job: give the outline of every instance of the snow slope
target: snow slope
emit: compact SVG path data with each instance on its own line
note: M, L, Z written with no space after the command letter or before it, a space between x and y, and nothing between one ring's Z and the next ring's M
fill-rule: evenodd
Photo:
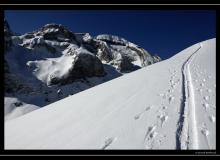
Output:
M39 109L39 107L34 105L28 104L25 103L20 101L16 98L10 97L5 97L4 100L4 104L5 108L4 110L5 120L13 119L14 118L18 117L35 110L38 109Z
M152 65L102 84L56 102L20 117L5 122L5 149L216 149L216 124L215 120L216 112L216 39L212 39L194 45L186 49L167 60Z

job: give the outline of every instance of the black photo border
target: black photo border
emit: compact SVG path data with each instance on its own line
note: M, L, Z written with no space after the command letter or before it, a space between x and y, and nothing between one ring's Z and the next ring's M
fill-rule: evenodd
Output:
M4 68L3 63L4 57L2 57L1 67L1 71L3 77L1 78L2 82L2 93L1 91L2 96L1 117L1 142L0 155L79 155L83 156L87 155L118 155L116 156L123 155L130 155L130 156L134 155L139 156L137 155L148 156L166 156L170 155L181 156L214 156L219 155L219 147L217 141L218 137L217 130L217 126L219 118L216 116L216 150L5 150L4 147L4 87ZM184 4L185 5L171 4L167 5L157 4L109 4L51 4L34 4L36 5L28 4L17 5L15 4L10 5L8 4L2 4L0 7L0 14L2 22L1 37L1 46L3 46L4 40L3 24L4 14L4 10L212 10L216 11L216 50L218 51L219 42L217 36L218 38L219 30L218 32L220 16L219 5L211 5L213 4L208 5L204 4L200 5ZM4 56L4 47L1 47L1 55ZM217 113L218 109L216 109L216 115L218 115ZM216 57L217 60L217 54ZM216 79L217 82L217 76ZM217 104L217 98L216 101Z

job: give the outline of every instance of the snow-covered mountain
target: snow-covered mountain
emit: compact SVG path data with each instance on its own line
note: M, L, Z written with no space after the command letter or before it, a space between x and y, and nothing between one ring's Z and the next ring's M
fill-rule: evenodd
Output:
M4 22L5 46L5 58L4 62L5 72L5 120L11 119L59 100L66 97L74 94L97 85L146 66L161 61L160 57L151 55L145 50L137 45L117 36L107 35L98 35L97 37L93 37L88 33L74 33L62 25L58 24L48 24L35 31L21 35L15 35L11 30L9 25L5 19Z
M56 102L37 110L22 116L5 122L5 149L216 149L216 39L212 39L196 44L188 48L168 59L117 78Z

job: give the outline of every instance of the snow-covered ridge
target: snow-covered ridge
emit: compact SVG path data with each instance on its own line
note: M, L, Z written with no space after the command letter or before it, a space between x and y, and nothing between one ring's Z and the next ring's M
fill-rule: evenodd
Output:
M5 122L5 149L216 149L216 67L216 39L211 39L194 45L182 51L171 58L150 66L125 75L111 81L102 84L56 102L20 117Z
M105 34L100 35L96 36L96 39L106 41L112 43L121 45L125 45L129 43L128 41L123 38L121 38L117 36Z
M98 56L102 59L107 62L109 62L121 70L121 71L125 70L132 70L133 66L136 66L136 68L140 68L161 61L161 58L158 56L151 56L147 51L135 44L126 40L123 38L116 36L104 34L102 35L98 35L96 38L96 42L100 44L101 45L100 49L101 53L98 52Z

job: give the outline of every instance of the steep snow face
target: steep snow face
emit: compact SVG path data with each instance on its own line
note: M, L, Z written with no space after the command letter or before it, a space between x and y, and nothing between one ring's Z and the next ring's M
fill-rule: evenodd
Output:
M118 77L124 74L143 67L141 56L137 56L137 51L133 50L128 47L123 46L124 44L137 49L136 45L124 39L108 35L115 44L110 46L105 40L107 39L102 38L103 40L94 38L88 33L74 33L62 25L58 24L48 24L37 30L23 35L17 35L13 34L6 20L4 20L5 48L5 57L4 61L5 73L5 97L10 98L11 97L26 105L42 107L66 97ZM9 108L14 105L9 100L6 104L5 108ZM152 57L147 52L143 52L143 55L147 54L152 62ZM56 93L60 89L62 94ZM118 43L121 45L114 45Z
M92 88L69 97L17 118L5 122L5 149L216 149L216 71L215 67L216 61L216 40L212 39L194 45L186 49L169 59L131 73Z

